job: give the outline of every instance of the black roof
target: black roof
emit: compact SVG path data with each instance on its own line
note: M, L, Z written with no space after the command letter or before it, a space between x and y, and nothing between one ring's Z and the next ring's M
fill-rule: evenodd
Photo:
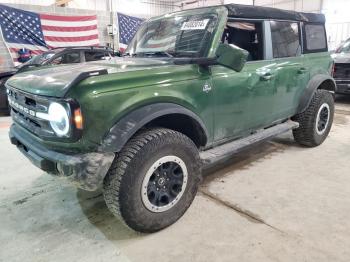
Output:
M269 19L288 20L308 22L325 23L325 16L322 14L310 13L306 13L286 10L268 7L264 7L248 5L230 4L224 6L226 6L228 10L228 16L231 17L243 18L252 19Z

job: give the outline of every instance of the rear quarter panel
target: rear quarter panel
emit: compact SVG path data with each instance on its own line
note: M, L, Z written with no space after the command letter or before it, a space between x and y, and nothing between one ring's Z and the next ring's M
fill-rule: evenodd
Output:
M331 57L329 52L318 52L320 53L316 53L306 54L304 55L306 59L306 63L308 63L310 70L310 79L314 76L318 74L323 74L330 75L333 62L333 60Z

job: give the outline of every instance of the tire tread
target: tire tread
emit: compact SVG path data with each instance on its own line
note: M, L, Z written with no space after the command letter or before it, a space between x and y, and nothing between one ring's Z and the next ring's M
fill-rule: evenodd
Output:
M116 157L110 169L105 178L104 183L104 187L103 193L106 204L110 211L118 218L123 222L123 224L132 229L128 224L123 217L121 210L121 203L119 197L123 177L126 173L126 169L135 156L149 143L156 139L162 140L165 136L170 135L187 143L191 143L195 146L192 140L183 134L173 130L164 128L152 128L143 130L134 136L124 147L121 151ZM200 163L198 154L197 162Z

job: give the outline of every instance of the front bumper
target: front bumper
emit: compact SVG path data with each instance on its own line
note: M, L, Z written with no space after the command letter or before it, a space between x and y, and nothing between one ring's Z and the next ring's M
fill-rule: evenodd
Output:
M102 184L104 178L114 160L115 154L109 152L107 153L95 152L83 154L79 154L71 155L49 150L35 140L29 135L22 131L20 129L16 124L12 124L9 135L12 144L16 145L19 150L35 165L41 169L51 174L67 178L70 181L78 187L90 191L97 190Z
M350 94L350 79L335 79L337 87L336 93L343 94Z

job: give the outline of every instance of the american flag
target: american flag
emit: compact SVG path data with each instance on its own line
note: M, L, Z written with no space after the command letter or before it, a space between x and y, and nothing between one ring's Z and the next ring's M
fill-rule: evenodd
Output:
M0 26L3 38L10 52L12 58L16 63L18 55L18 49L25 48L30 50L32 54L39 54L51 48L70 46L90 46L99 45L97 25L97 19L96 15L88 16L61 16L44 14L40 14L19 9L14 8L4 5L0 5Z
M117 13L118 22L119 28L119 49L124 50L125 50L128 45L144 20L140 18L127 15L121 13Z

